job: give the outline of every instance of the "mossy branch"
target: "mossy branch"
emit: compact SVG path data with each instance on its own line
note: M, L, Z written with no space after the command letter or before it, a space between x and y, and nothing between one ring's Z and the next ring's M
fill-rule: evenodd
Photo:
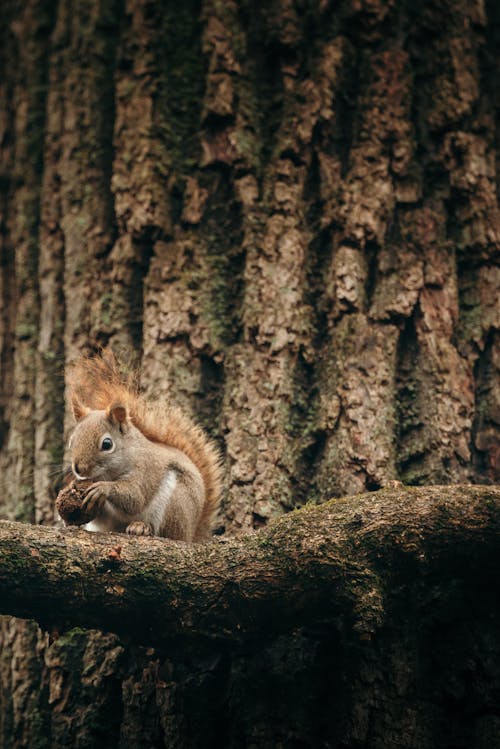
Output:
M0 613L32 618L61 630L72 625L117 632L144 644L163 645L182 636L236 641L275 634L301 626L322 626L334 620L362 639L369 639L384 623L393 607L414 591L433 590L433 606L444 600L451 580L472 588L495 574L500 562L500 488L480 486L408 488L399 485L379 491L337 500L293 512L263 530L241 538L218 539L203 545L188 545L157 538L132 538L119 534L98 534L69 528L59 529L0 521Z

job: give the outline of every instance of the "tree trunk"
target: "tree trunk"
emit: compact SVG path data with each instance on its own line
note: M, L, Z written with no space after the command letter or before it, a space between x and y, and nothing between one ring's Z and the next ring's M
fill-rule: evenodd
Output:
M500 14L495 3L452 0L346 2L269 0L257 5L246 0L188 0L180 5L156 0L5 0L0 27L0 518L53 525L56 469L60 468L70 421L64 409L64 367L79 354L108 344L142 366L144 391L175 400L198 419L225 450L226 486L218 533L228 535L254 529L302 504L378 489L399 478L409 485L498 482L500 408L498 151ZM98 632L76 631L52 643L34 625L5 618L0 625L0 735L6 746L194 746L198 745L307 746L326 746L493 746L500 731L494 707L496 674L481 698L467 682L471 662L489 679L497 667L481 661L495 629L482 608L476 624L450 579L451 610L464 624L442 619L450 632L409 631L376 647L362 645L375 665L332 686L320 676L320 663L357 662L357 652L342 651L342 637L323 651L309 633L290 633L263 650L252 644L255 661L210 653L169 661ZM206 713L193 728L188 715L208 689L221 701L213 723ZM330 722L331 705L358 697L360 708L343 727ZM226 726L228 693L250 703L239 728ZM430 665L443 668L445 656L452 660L449 683L437 682ZM378 698L378 680L390 683L397 710ZM317 700L325 711L305 737L304 728ZM304 669L315 683L306 696L298 689ZM265 689L256 695L259 669L270 670ZM426 580L420 596L432 605L432 581ZM445 722L458 713L464 718L454 727ZM478 660L467 658L476 640ZM432 635L443 645L431 651Z

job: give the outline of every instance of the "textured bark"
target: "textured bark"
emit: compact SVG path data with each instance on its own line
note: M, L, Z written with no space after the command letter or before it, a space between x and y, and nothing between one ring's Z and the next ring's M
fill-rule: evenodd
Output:
M406 488L402 486L304 509L246 538L193 545L148 538L136 539L119 534L91 534L73 529L48 529L3 521L0 525L0 612L35 618L47 626L82 626L114 631L145 644L164 645L177 637L239 641L287 633L299 626L312 626L332 620L369 637L395 605L394 598L411 595L412 586L420 589L423 577L433 578L437 596L448 594L448 577L473 579L496 566L499 556L500 490L496 488L462 487Z
M440 3L428 2L420 15L400 2L333 11L327 4L293 6L274 4L258 12L244 3L186 3L174 11L153 2L54 4L33 0L21 9L11 0L6 10L1 158L5 174L20 177L2 182L2 453L5 515L51 523L53 518L51 471L63 452L63 364L100 344L111 343L142 364L146 391L172 397L198 417L227 449L227 500L220 527L229 531L257 527L308 498L375 489L400 476L410 483L494 482L498 475L498 229L495 82L498 68L495 7L453 2L446 25Z
M1 734L7 747L12 723L24 729L26 744L43 729L48 746L113 743L122 746L226 746L479 747L495 746L498 735L497 701L500 690L500 600L495 582L500 556L500 489L480 487L407 488L401 485L295 512L252 535L194 546L157 539L133 539L117 534L92 534L70 529L60 530L0 522L0 596L2 611L36 617L52 630L52 643L24 622L12 641L5 630L2 657L15 658L15 649L30 652L28 667L41 690L34 696L15 669L9 686L14 695L11 715L2 712ZM150 647L147 651L127 648L113 635L97 635L90 639L74 625L109 628ZM77 719L71 721L62 717L77 706ZM42 651L45 659L41 674L36 665ZM136 711L143 715L144 725L138 729ZM136 673L139 652L143 673ZM28 719L37 711L38 726Z
M199 419L225 451L226 491L217 531L228 535L265 526L269 520L305 503L377 489L398 478L411 485L498 482L500 409L499 134L500 15L496 3L459 0L389 1L268 0L257 5L246 0L187 0L180 6L151 0L4 0L0 36L0 517L51 525L54 521L54 498L70 420L64 409L64 367L78 354L108 343L142 368L146 392L171 397ZM0 683L2 734L13 745L194 746L214 730L207 713L190 734L190 701L203 699L203 658L173 666L97 632L78 632L52 645L34 625L5 618L1 625ZM406 710L406 744L398 739L394 711L390 729L360 711L346 728L330 732L338 745L493 746L499 731L495 711L461 710L471 696L460 672L459 639L469 642L466 626L457 637L450 691L442 683L433 696L470 719L466 730L439 734L428 698ZM273 663L279 684L286 671L285 646L260 653L251 669L245 657L206 667L208 684L224 705L223 688L249 694L259 665ZM302 734L269 733L269 707L258 695L241 726L241 744L301 746ZM419 651L412 632L387 657L405 660L394 687L407 697L413 683L403 675ZM320 658L300 635L285 645L312 675ZM364 684L374 712L385 713L370 676L360 675L353 696ZM222 707L214 746L238 744L237 728L226 731ZM341 695L319 679L311 698L328 706ZM302 716L300 696L287 681L291 713ZM489 635L471 624L485 654ZM121 712L114 723L108 717L119 704Z

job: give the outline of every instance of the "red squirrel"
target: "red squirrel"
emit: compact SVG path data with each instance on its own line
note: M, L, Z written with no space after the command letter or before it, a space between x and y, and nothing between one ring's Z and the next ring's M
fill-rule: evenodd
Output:
M220 501L221 477L221 462L218 450L199 427L177 408L142 397L133 383L133 377L122 378L118 362L108 349L97 356L79 359L68 371L69 398L74 417L77 423L69 442L72 470L78 481L88 480L92 482L85 490L83 506L86 515L92 518L91 530L125 531L137 535L157 535L183 541L200 541L210 536L212 520Z

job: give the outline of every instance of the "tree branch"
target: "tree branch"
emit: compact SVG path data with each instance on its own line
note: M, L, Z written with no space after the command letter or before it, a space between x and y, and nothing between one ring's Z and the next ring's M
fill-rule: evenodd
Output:
M43 626L81 626L113 631L143 643L160 645L179 637L204 637L237 640L286 631L299 626L320 626L336 618L366 639L379 627L396 600L415 587L432 586L437 606L451 581L458 579L471 586L497 572L500 561L500 488L480 486L408 488L399 485L381 491L338 500L292 512L265 529L243 538L217 539L205 545L188 545L157 538L133 538L120 534L98 534L70 528L58 529L0 521L0 613L37 619Z

